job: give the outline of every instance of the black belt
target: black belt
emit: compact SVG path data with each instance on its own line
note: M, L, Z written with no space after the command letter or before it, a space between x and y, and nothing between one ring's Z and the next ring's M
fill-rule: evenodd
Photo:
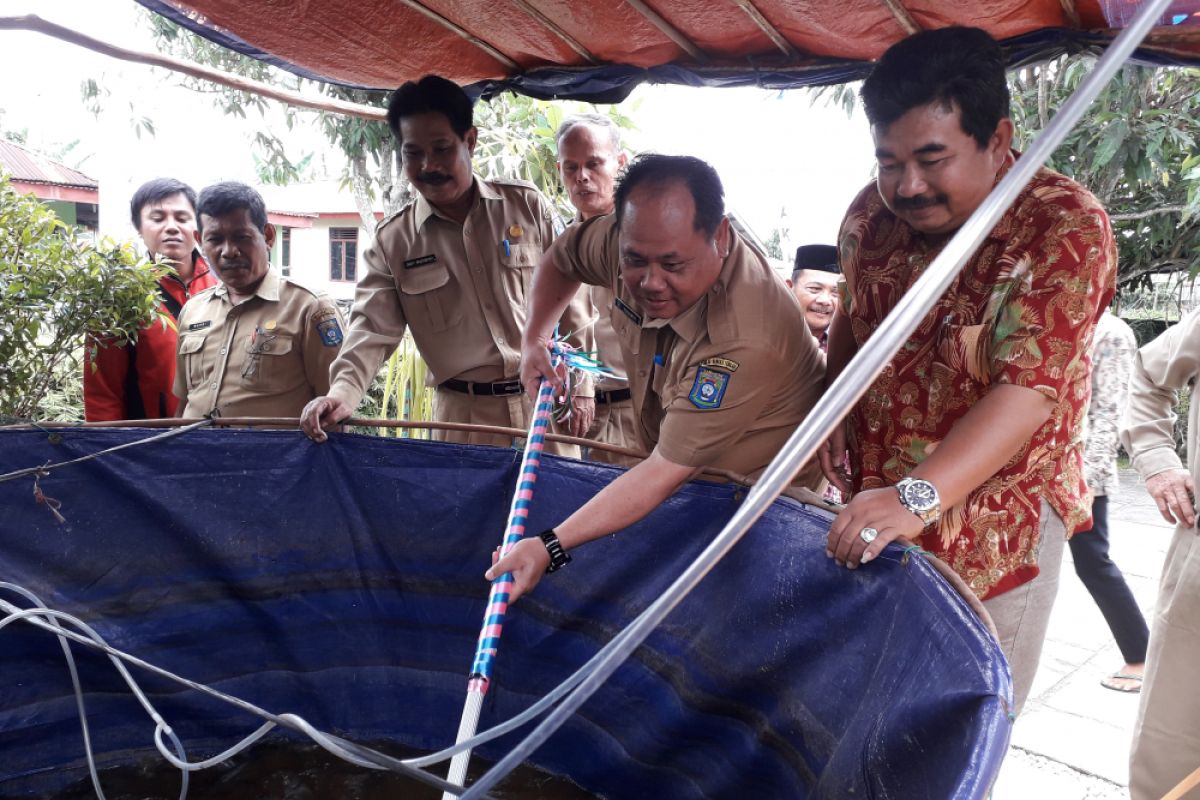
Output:
M469 395L500 396L522 395L523 390L520 382L516 380L493 383L475 383L453 379L449 379L440 384L441 387Z
M631 399L631 391L627 388L605 392L601 391L596 393L595 402L598 404L613 404L625 401Z

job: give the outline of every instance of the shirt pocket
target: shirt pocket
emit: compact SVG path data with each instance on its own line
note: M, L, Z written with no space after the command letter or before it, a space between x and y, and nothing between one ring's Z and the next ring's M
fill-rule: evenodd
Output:
M185 334L179 338L178 351L185 372L186 384L189 391L193 390L205 382L205 371L203 367L203 347L207 334Z
M527 298L534 269L542 252L542 247L530 243L514 244L510 242L506 250L504 244L499 245L499 260L502 267L501 272L502 289L509 302L523 308Z
M294 346L293 336L276 335L268 339L253 341L247 345L247 352L241 375L243 387L260 392L281 392L292 388L293 377L299 374L299 366L291 356Z
M402 269L396 278L401 294L401 300L407 322L417 331L439 332L446 330L458 322L461 317L461 309L453 302L450 270L447 265L435 263L427 266Z

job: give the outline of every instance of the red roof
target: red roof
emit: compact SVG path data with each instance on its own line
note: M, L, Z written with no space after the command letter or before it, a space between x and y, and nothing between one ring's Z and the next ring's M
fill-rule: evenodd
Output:
M94 190L98 190L98 182L82 173L10 141L0 141L0 170L10 174L13 180L25 183L51 185Z

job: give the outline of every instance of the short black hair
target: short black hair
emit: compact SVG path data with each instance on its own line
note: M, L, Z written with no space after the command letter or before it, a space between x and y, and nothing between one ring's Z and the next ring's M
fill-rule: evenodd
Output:
M135 192L131 200L130 208L131 218L135 230L140 231L141 219L141 213L144 207L151 204L160 203L167 198L177 194L183 194L188 201L195 214L197 206L197 196L195 190L187 184L173 178L156 178L142 184Z
M389 100L387 111L387 122L397 140L402 141L399 126L401 118L429 112L437 112L445 115L455 133L462 139L473 126L473 111L471 99L456 83L436 75L427 75L415 82L409 80L396 89Z
M912 109L932 103L959 109L963 131L976 140L980 148L985 147L1002 119L1010 115L1010 96L1005 73L1005 61L1000 46L988 33L978 28L954 26L920 32L908 37L889 48L880 58L863 84L860 94L866 115L872 125L885 129Z
M265 204L260 194L250 186L239 182L221 182L206 187L200 192L197 207L197 218L198 230L202 231L202 216L207 215L215 218L234 211L245 209L249 212L250 219L259 230L265 230L268 220Z
M703 160L689 156L676 156L656 154L643 154L633 160L620 178L614 197L616 220L618 227L622 224L626 203L630 194L642 184L662 186L677 182L684 184L692 196L695 207L694 228L712 238L724 216L724 193L722 183L714 168Z

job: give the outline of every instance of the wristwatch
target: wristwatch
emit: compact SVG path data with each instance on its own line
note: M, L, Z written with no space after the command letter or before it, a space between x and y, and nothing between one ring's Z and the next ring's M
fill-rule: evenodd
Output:
M557 571L571 562L572 558L563 548L554 529L548 529L538 534L550 556L550 562L546 570L547 574Z
M936 522L940 516L941 510L940 499L937 491L933 484L927 481L910 477L906 477L898 482L896 486L901 504L909 511L916 515L927 525Z

